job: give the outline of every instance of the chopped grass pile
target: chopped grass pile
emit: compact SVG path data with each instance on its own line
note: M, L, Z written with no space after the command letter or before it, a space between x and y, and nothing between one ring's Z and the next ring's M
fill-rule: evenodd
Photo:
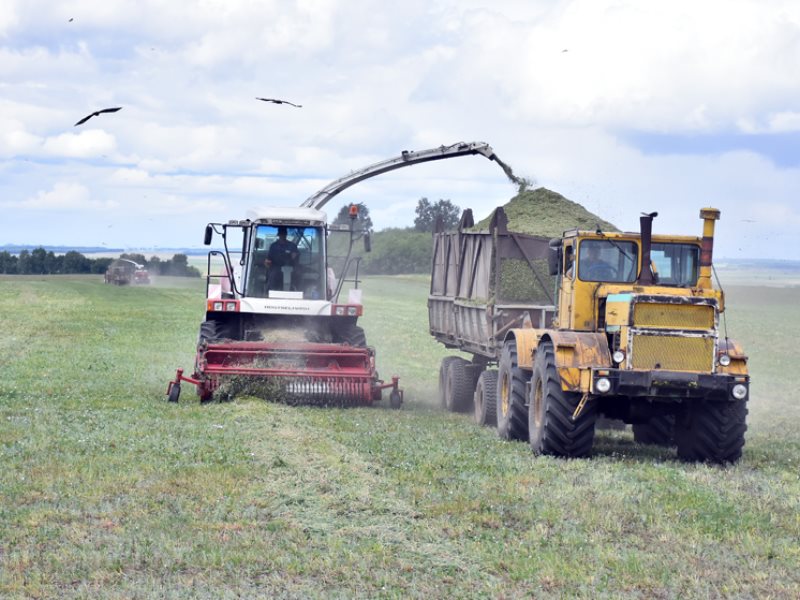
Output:
M595 230L598 226L604 231L618 231L617 227L587 210L581 205L566 198L560 194L543 187L530 190L521 185L521 191L502 207L508 218L508 230L514 232L547 237L561 237L564 231L575 228ZM492 214L475 225L475 230L484 230L488 229Z

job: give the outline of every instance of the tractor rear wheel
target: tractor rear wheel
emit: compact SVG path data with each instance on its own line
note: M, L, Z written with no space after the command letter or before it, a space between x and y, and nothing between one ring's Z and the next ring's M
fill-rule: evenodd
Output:
M445 406L449 412L463 412L471 408L472 396L472 386L473 378L470 371L467 368L469 361L459 357L454 357L448 364L447 372L445 374Z
M721 463L735 463L741 456L745 440L747 408L745 399L736 401L704 401L691 404L684 415L676 421L675 435L678 457L684 461Z
M667 447L675 445L675 415L660 415L652 418L646 423L632 425L634 441L638 443Z
M497 382L498 372L495 370L485 370L480 375L477 382L474 394L474 414L476 423L482 426L492 426L496 425L497 419Z
M572 418L581 401L581 394L563 391L555 361L555 356L552 343L548 341L540 344L536 353L530 392L529 419L530 444L534 454L545 454L572 458L588 456L593 444L597 414L597 403L590 401L585 403L576 419Z
M525 404L525 390L528 377L525 371L518 367L516 344L514 340L505 342L502 350L498 368L496 395L496 408L497 430L499 436L504 439L511 440L526 440L528 436L528 410Z

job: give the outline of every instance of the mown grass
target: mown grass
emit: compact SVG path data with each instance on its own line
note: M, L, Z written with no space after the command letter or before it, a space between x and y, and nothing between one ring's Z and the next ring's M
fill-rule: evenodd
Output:
M179 406L164 402L166 383L179 365L190 369L202 306L202 282L161 278L157 287L107 287L94 278L38 278L0 277L0 454L0 597L18 597L574 597L679 598L692 597L800 597L800 479L800 417L792 373L799 289L732 288L729 293L728 329L750 352L754 382L747 444L742 462L727 469L676 462L673 451L635 445L629 432L600 432L592 459L567 461L532 456L524 444L504 442L463 415L444 414L435 403L438 360L448 353L428 336L425 277L373 278L364 283L368 342L377 348L381 375L399 374L407 395L404 408L319 409L289 407L253 399L200 406L187 384Z

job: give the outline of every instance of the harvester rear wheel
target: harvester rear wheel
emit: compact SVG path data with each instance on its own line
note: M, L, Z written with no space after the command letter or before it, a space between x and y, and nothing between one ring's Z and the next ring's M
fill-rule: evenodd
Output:
M533 453L569 457L584 457L590 453L593 443L597 413L597 403L592 401L586 402L577 418L573 420L573 416L581 400L581 394L563 391L556 365L552 342L543 342L537 349L530 392L529 417L530 444Z
M525 390L528 377L525 371L518 367L516 344L514 340L505 342L503 347L498 367L496 402L497 433L501 438L509 440L526 440L528 436L528 410L525 404Z
M678 457L684 461L721 463L734 463L741 457L745 439L747 407L746 400L714 402L708 401L692 403L682 418L678 418L676 422L675 435Z
M652 418L646 423L632 425L634 441L638 443L667 447L675 445L675 415L661 415Z
M474 397L474 414L476 423L482 426L492 426L496 425L497 419L497 384L498 372L495 370L485 370L480 375L477 382Z
M467 368L470 363L465 359L455 356L453 360L449 362L447 371L445 375L445 404L448 411L455 412L463 412L471 408L472 396L473 391L472 386L473 379L471 374Z

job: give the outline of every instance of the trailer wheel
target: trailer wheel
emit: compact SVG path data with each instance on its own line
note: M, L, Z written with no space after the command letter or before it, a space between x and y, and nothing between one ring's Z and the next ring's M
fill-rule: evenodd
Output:
M528 410L525 404L525 395L526 383L528 378L526 372L518 367L516 345L515 341L506 341L503 347L498 365L496 396L496 408L497 430L499 436L504 439L511 440L526 440L528 436Z
M447 404L446 397L447 391L446 387L447 379L447 374L449 370L449 366L452 361L459 358L454 356L449 356L442 359L439 371L438 396L440 407L447 410Z
M178 403L180 398L181 388L180 383L172 383L168 395L168 401L171 403Z
M733 463L740 459L745 441L747 407L746 400L713 402L707 401L692 403L683 417L676 420L675 436L678 456L681 460L694 462Z
M496 425L497 419L497 381L498 373L494 370L485 370L480 375L477 382L474 397L474 414L476 423L482 426L492 426Z
M591 452L594 437L597 414L597 402L589 401L585 404L577 418L573 420L573 416L581 400L581 394L566 392L562 389L561 380L556 367L552 342L547 341L541 343L537 349L530 392L529 417L530 444L534 454L545 454L566 457L585 457Z
M652 418L646 423L632 425L634 441L638 443L667 447L675 445L675 415L660 415Z
M473 380L471 373L468 369L469 361L459 357L452 357L455 359L449 362L447 371L445 375L445 405L448 411L455 412L463 412L471 409L472 396L473 392L472 384Z

